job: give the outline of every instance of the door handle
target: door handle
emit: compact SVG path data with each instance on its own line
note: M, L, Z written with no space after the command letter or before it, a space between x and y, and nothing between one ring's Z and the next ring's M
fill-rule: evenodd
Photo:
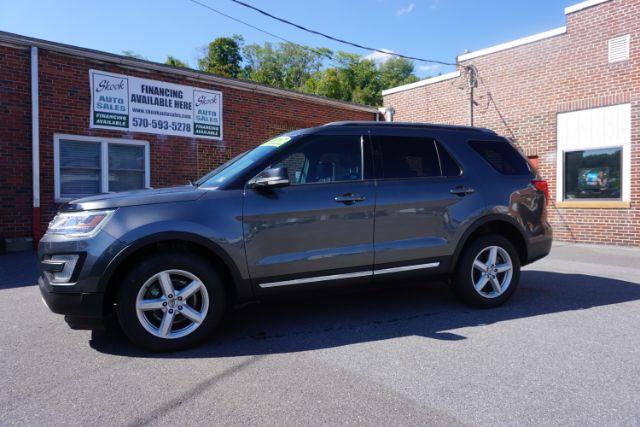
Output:
M339 203L351 204L357 202L361 202L367 199L363 196L351 193L345 193L347 194L339 195L334 197L334 200Z
M475 192L475 189L461 186L457 186L457 187L451 189L450 192L451 194L455 194L460 196L464 196Z

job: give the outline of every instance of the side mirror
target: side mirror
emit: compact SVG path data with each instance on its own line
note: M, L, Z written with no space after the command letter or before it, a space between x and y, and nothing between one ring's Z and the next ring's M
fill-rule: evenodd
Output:
M290 183L287 168L281 167L283 168L270 168L265 170L248 182L248 187L253 189L268 188L274 188L288 186Z

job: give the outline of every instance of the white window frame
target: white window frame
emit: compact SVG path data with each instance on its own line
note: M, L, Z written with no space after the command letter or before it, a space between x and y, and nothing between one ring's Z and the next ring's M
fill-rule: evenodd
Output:
M577 151L584 151L602 149L622 148L621 180L622 178L621 199L615 201L630 202L631 198L631 104L619 104L609 106L563 113L559 113L557 117L557 128L556 199L558 203L567 202L583 203L596 202L608 202L612 199L564 199L564 167L565 153ZM583 114L583 123L589 123L585 126L581 126L578 122L573 123L574 131L589 131L588 136L584 138L580 135L568 136L569 126L563 121L562 116ZM601 118L609 128L596 129L594 122L589 115L600 111L604 114ZM613 123L617 113L622 119L620 123ZM593 135L597 130L607 135Z
M150 188L150 149L149 142L144 140L137 140L76 135L64 134L54 134L54 196L55 202L66 202L74 199L73 198L61 196L60 161L60 141L63 140L100 143L101 153L101 190L101 194L109 193L109 183L108 144L144 146L145 162L144 166L145 178L145 188Z

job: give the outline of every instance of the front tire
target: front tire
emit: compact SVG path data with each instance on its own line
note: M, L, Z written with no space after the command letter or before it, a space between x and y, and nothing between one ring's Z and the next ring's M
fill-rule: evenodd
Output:
M226 302L224 285L211 265L197 255L180 253L167 253L148 256L136 265L125 277L119 289L117 311L119 322L124 332L133 343L153 351L176 351L192 347L206 339L217 327L224 313Z
M453 290L458 297L468 304L476 307L487 308L497 307L507 301L514 293L519 283L520 273L520 259L512 243L503 236L495 234L489 234L480 236L465 247L457 265L453 280Z

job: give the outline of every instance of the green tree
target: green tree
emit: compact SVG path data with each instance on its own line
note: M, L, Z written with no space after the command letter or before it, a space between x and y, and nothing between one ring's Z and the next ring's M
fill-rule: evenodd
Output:
M189 68L188 64L178 59L173 56L169 55L164 63L175 67L188 68Z
M337 66L324 69L314 74L303 87L303 91L336 99L370 105L378 105L382 103L380 71L373 61L365 59L358 55L342 52L335 55Z
M312 50L292 43L286 43L272 44L267 42L263 45L253 44L246 46L243 51L245 63L244 74L245 78L261 83L287 89L298 90L302 89L309 78L323 66L323 57L330 55L331 51L327 49L316 49Z
M200 70L229 77L235 78L239 76L241 71L242 57L241 49L244 41L242 37L237 34L232 37L221 37L217 38L207 46L205 56L198 61L198 65Z
M387 89L393 87L418 81L419 79L414 73L414 66L413 62L407 59L399 57L391 57L379 65L381 84L382 89Z

